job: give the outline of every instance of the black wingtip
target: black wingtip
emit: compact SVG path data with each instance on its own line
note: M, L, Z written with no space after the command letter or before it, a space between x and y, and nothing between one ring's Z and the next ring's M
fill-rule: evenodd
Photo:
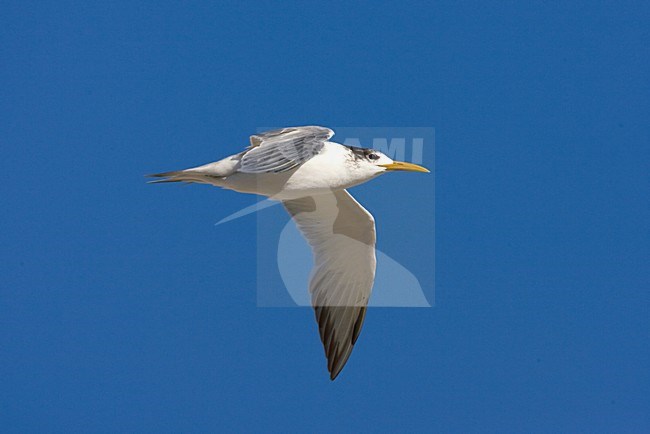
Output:
M347 362L347 359L346 361L339 365L334 367L332 371L330 371L330 380L333 381L337 378L342 371L344 367Z
M330 374L330 380L333 381L336 379L347 363L351 354L354 345L350 345L344 352L340 353L335 353L332 357L332 363L331 370L329 370Z

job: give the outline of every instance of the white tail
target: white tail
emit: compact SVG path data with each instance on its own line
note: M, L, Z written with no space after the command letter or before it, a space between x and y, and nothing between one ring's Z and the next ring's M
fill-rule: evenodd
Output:
M149 181L149 183L183 182L190 183L201 183L214 184L216 178L221 178L208 175L188 169L189 170L173 171L160 173L148 175L146 175L147 177L162 178Z
M239 162L242 154L237 154L219 161L184 170L166 172L148 175L146 176L157 178L163 178L149 181L151 183L178 182L195 183L203 183L221 186L223 178L231 175L236 171L239 166Z

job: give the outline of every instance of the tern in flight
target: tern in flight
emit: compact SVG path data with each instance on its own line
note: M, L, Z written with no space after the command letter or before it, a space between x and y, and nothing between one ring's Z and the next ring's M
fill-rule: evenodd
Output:
M396 171L430 172L425 168L411 163L395 161L377 150L348 146L328 141L335 133L327 128L316 126L286 128L253 135L246 150L218 161L193 168L150 175L159 179L151 182L179 182L208 184L238 192L262 195L282 203L312 248L314 264L309 283L309 290L327 360L330 377L333 381L347 362L362 327L375 275L376 264L375 247L376 236L373 216L350 195L346 189L361 184L387 172Z

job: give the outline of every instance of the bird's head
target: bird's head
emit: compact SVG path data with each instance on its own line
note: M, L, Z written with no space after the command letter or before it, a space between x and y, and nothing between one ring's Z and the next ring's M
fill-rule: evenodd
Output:
M412 163L397 161L393 160L383 153L374 149L350 147L352 152L359 165L363 167L364 171L368 171L374 176L376 176L391 171L409 171L429 173L429 170L421 166Z

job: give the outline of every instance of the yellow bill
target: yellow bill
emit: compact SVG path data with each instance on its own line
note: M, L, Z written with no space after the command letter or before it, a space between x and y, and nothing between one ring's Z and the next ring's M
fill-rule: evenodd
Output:
M380 165L385 168L389 171L409 171L429 173L429 170L421 166L411 163L406 162L394 161L393 163Z

